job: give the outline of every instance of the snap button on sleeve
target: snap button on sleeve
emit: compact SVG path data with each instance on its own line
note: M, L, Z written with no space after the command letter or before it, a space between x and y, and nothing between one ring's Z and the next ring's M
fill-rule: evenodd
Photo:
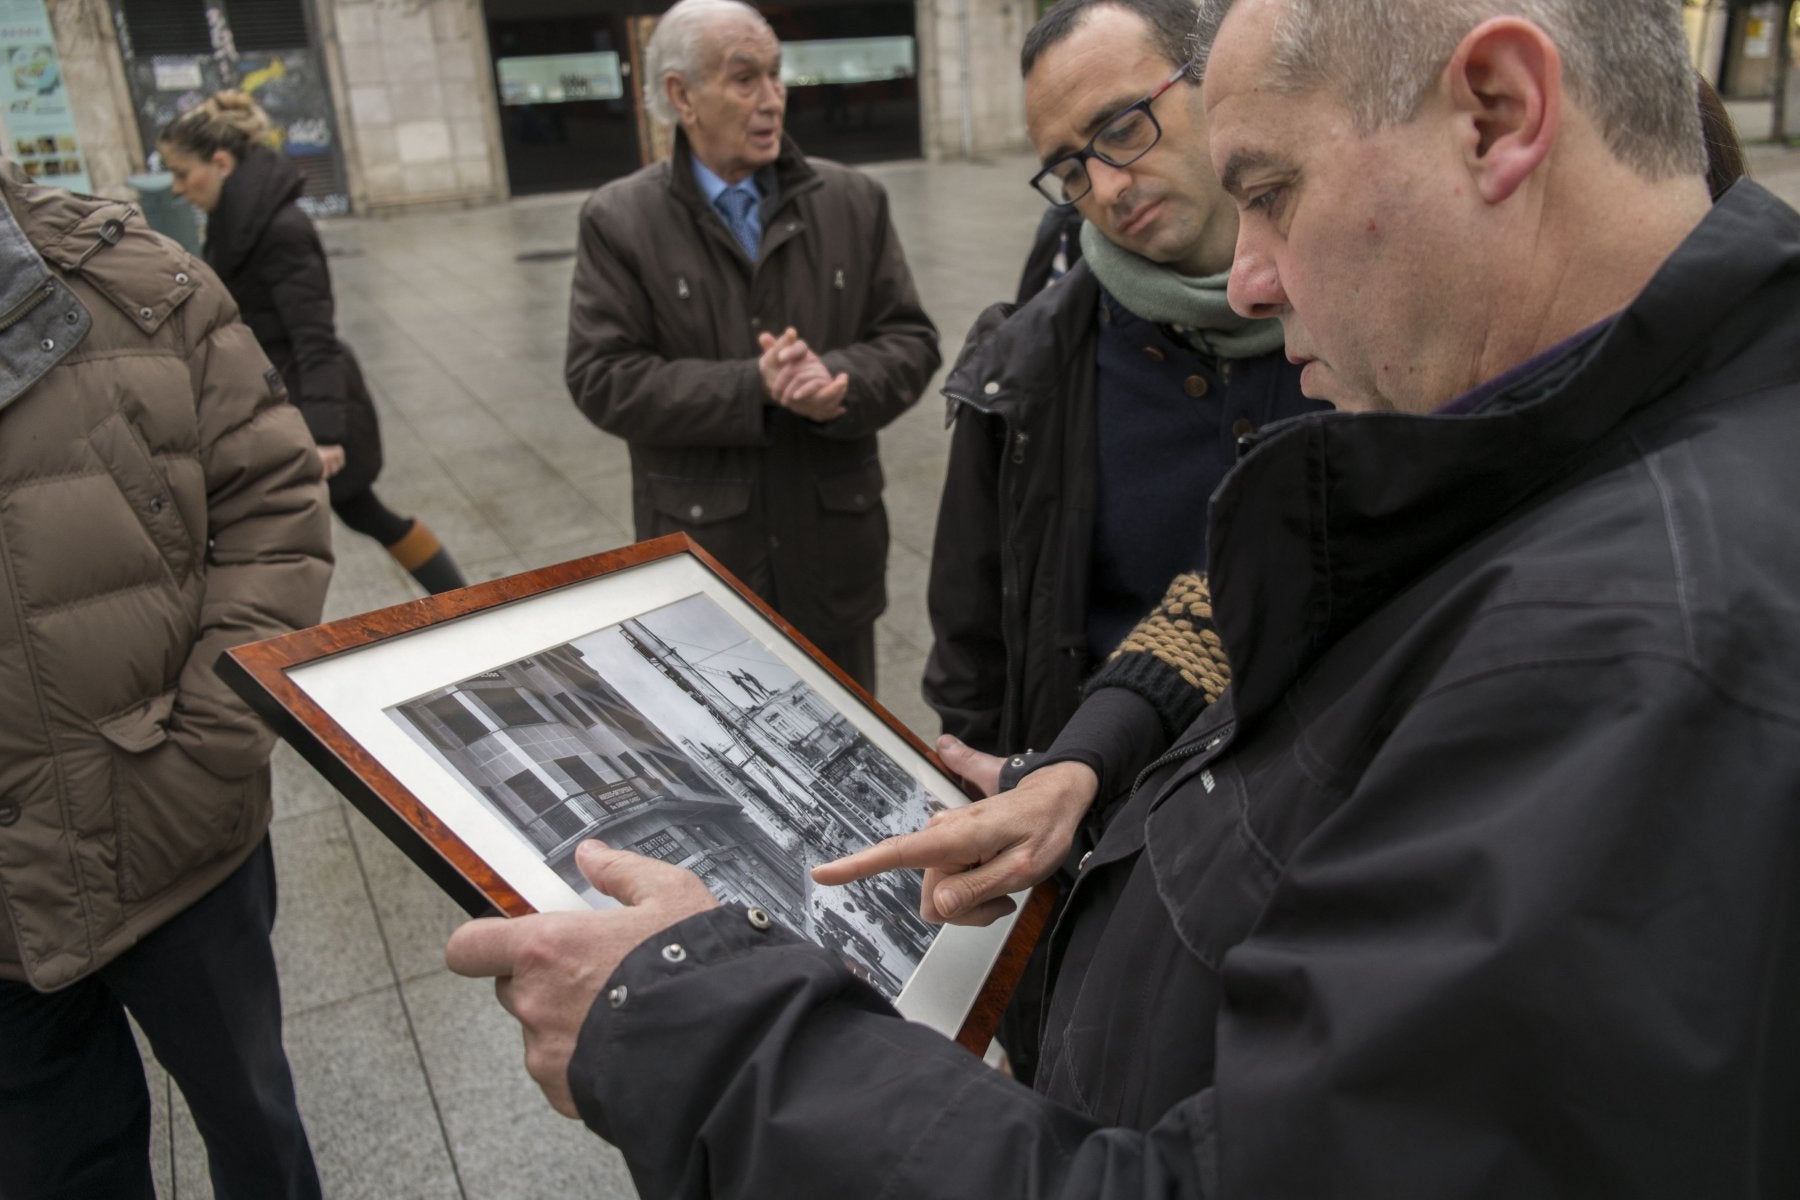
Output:
M41 341L40 346L43 351L48 352L53 351L56 346L56 342L52 339L46 338Z
M140 310L140 317L142 320L149 321L153 319L154 313L152 309L148 307L142 307Z
M746 919L751 926L759 931L768 929L773 922L767 911L759 907L751 907L746 912Z
M607 994L607 1001L610 1007L614 1009L620 1008L626 1003L628 996L628 988L624 985L618 985L609 990Z
M184 272L178 272L175 277L175 282L179 285L184 285L188 283L190 278L188 274Z
M671 943L663 948L662 955L668 962L677 963L684 961L687 957L687 953L684 947L678 943Z
M1000 390L1000 384L996 381L989 381L983 388L984 394L991 396L998 394Z

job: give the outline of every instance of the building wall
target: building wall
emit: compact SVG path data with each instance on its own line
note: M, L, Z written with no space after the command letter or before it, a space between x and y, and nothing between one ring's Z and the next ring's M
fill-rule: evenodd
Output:
M316 0L319 35L331 73L352 203L359 213L440 203L480 204L504 199L507 193L486 32L479 0Z
M918 0L917 24L921 70L921 101L925 154L930 159L977 157L1027 148L1022 84L1018 72L1018 51L1036 14L1030 0Z
M486 26L480 0L312 0L319 47L330 82L349 192L355 212L367 213L423 205L491 203L508 195ZM924 152L933 159L994 154L1026 148L1022 86L1017 75L1017 51L1036 12L1029 0L919 0L917 14ZM146 168L108 0L49 0L48 6L82 144L96 193L129 198L125 177Z
M82 150L95 194L129 199L133 194L125 182L127 176L143 170L145 164L116 38L106 0L49 0L47 9Z

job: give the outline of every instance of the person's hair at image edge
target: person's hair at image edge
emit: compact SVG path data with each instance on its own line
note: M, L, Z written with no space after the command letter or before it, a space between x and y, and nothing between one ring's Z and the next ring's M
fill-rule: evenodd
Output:
M1735 182L1748 174L1747 164L1737 130L1719 94L1709 81L1700 75L1697 80L1699 109L1707 153L1707 181L1710 194L1715 200Z
M249 94L235 90L225 90L216 93L173 120L163 130L158 141L203 160L209 159L221 148L240 160L270 132L271 124L266 114Z
M1021 77L1029 76L1040 56L1069 37L1092 10L1103 7L1116 8L1139 16L1149 28L1151 38L1172 68L1187 62L1192 52L1195 23L1194 0L1057 0L1030 29L1021 50L1020 63Z
M1460 40L1484 19L1508 15L1524 18L1542 28L1555 43L1562 58L1564 84L1570 96L1592 114L1614 155L1646 178L1658 180L1706 171L1705 153L1686 37L1676 0L1647 4L1639 0L1382 0L1285 0L1271 28L1274 47L1269 87L1296 93L1328 85L1336 90L1363 132L1404 123L1416 114ZM1199 0L1194 42L1202 65L1234 0Z
M660 18L646 47L643 92L646 108L653 119L671 125L678 124L678 118L666 95L662 81L671 72L694 84L701 79L708 64L701 61L706 42L705 31L713 19L724 14L748 15L767 27L767 21L753 6L740 0L680 0Z

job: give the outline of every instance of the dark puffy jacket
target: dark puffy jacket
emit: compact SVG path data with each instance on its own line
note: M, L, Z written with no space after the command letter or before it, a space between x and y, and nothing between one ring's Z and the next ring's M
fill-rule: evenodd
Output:
M207 219L204 257L226 284L262 348L283 375L289 393L317 443L344 446L346 466L329 481L332 497L353 495L366 489L378 476L383 462L380 434L373 404L355 358L336 336L333 297L326 256L312 220L296 205L305 184L296 166L274 150L257 145L224 180L219 203Z
M1481 1197L1786 1198L1800 1195L1800 871L1800 546L1791 522L1800 493L1800 215L1752 183L1734 186L1603 336L1515 379L1476 415L1328 414L1291 421L1249 452L1214 500L1212 552L1217 621L1238 677L1138 790L1081 873L1053 942L1056 975L1040 1096L1021 1089L930 1032L892 1017L823 952L756 929L733 911L701 914L633 951L613 977L631 999L593 1007L569 1076L585 1119L621 1146L644 1195L737 1197L885 1193L937 1197ZM689 948L678 965L658 953L671 940Z
M565 374L574 401L595 424L630 444L636 536L641 539L684 530L805 633L828 637L861 629L884 610L888 535L876 433L916 401L939 362L935 329L921 308L880 186L865 175L824 160L807 159L787 140L776 164L759 177L768 196L760 254L753 264L697 186L684 136L678 136L674 157L599 188L582 209ZM778 333L792 325L832 371L850 376L845 415L820 424L766 404L757 364L759 332Z
M934 638L924 677L923 692L947 732L988 753L1047 747L1078 705L1080 686L1096 664L1090 652L1090 595L1100 470L1096 387L1101 287L1084 261L1024 306L994 305L979 318L945 387L954 428L932 556L928 601ZM1179 353L1156 326L1130 317L1120 335L1150 344L1156 358L1139 357L1143 389L1174 392L1216 417L1216 435L1184 469L1208 493L1235 462L1237 438L1281 418L1323 407L1300 394L1297 373L1280 352L1223 364ZM1205 396L1192 400L1180 390L1191 366L1210 381ZM1135 617L1148 613L1172 575L1155 582ZM1174 570L1202 569L1204 561L1183 561ZM1206 516L1197 506L1193 519L1197 531Z

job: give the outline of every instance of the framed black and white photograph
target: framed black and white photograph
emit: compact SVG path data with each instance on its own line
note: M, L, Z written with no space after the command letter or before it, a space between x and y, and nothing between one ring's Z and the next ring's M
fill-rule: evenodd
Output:
M784 925L831 950L908 1016L983 1048L1049 897L987 928L935 927L918 918L920 875L901 871L842 887L813 884L811 867L925 823L933 812L969 801L922 743L685 537L678 535L236 648L220 664L225 676L382 831L471 912L519 913L611 905L574 866L575 846L589 838L692 869L722 901L764 907Z

